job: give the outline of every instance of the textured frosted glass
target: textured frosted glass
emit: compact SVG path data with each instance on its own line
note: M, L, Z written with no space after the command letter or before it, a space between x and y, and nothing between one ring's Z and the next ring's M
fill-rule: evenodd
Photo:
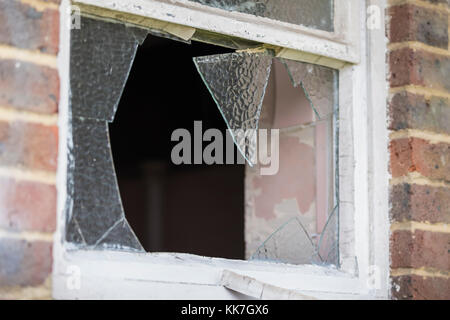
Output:
M237 146L249 163L251 165L255 164L255 156L256 130L258 125L261 108L270 72L272 57L264 53L250 53L243 52L239 53L233 53L199 57L194 58L194 62L202 78L209 90L226 122L228 127L231 131Z
M252 167L256 162L256 132L248 129L258 129L263 99L269 78L272 60L271 55L264 53L251 53L242 52L209 56L193 58L200 74L222 114L228 126L232 131L233 137L238 148L248 162ZM337 88L338 74L337 70L317 65L284 59L279 59L285 66L294 87L302 88L315 114L315 120L328 119L333 115L337 101Z
M72 121L72 135L73 147L70 155L74 160L71 164L68 177L73 184L70 192L71 212L68 220L67 233L67 241L88 247L101 247L142 249L133 232L126 222L121 202L109 143L108 126L106 121L90 119L81 119L74 117ZM122 230L120 233L116 232L120 225ZM113 239L112 235L117 235Z
M70 105L71 129L68 140L69 149L67 175L66 232L66 240L80 248L103 248L125 250L144 251L125 218L120 196L111 152L108 129L108 123L113 119L138 46L146 37L147 31L119 24L81 17L81 29L71 30L71 43L70 80L71 90Z
M333 18L334 0L255 0L251 1L247 0L189 0L191 1L203 4L209 6L226 10L240 12L290 23L310 27L327 31L333 31Z
M71 103L75 106L72 111L74 116L79 116L112 121L117 108L122 91L132 65L138 45L146 38L147 30L129 27L119 23L113 23L82 17L80 28L71 30L71 59L70 63L71 79Z
M334 112L336 103L337 85L338 78L337 77L338 72L336 70L322 66L307 63L284 59L279 59L285 64L292 82L295 87L302 87L314 110L319 119L324 118L330 115Z

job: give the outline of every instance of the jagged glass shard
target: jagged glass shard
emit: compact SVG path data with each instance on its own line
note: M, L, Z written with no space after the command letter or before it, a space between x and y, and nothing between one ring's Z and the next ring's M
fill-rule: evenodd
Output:
M88 247L100 246L105 247L138 250L143 250L137 239L125 219L116 178L109 141L108 126L107 122L103 120L72 118L72 139L73 143L70 153L71 163L68 178L71 182L71 186L68 191L71 202L70 208L71 212L68 222L66 238L69 242Z
M339 266L339 209L337 205L329 216L326 224L320 236L316 254L313 258L313 263L317 264L326 265L332 265Z
M337 98L336 98L338 78L338 71L327 67L307 63L285 59L280 59L286 67L292 82L295 87L301 86L303 89L316 115L320 119L325 118L334 112Z
M327 31L334 31L334 0L243 0L189 0L205 5L230 11L235 11L273 19L295 24L304 25L310 27Z
M82 117L112 121L115 113L138 46L147 36L147 30L133 27L128 27L120 23L109 22L88 18L82 16L80 28L71 30L71 47L70 70L71 94L72 112L74 117Z
M130 250L144 251L141 245L133 231L130 227L127 221L123 218L115 223L112 228L99 239L96 244L96 248L114 249L121 250L125 249Z
M261 260L273 262L296 264L309 264L315 252L315 246L308 233L298 218L292 218L274 232L255 252L250 259L253 260Z
M261 109L266 87L268 82L272 60L272 56L265 53L254 53L241 52L235 53L198 57L193 59L198 71L209 90L229 128L231 131L234 140L238 148L251 166L256 163L256 131L258 125Z

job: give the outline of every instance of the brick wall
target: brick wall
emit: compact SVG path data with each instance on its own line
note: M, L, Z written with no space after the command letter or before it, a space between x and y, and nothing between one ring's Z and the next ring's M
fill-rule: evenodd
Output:
M59 96L59 81L56 57L59 45L59 0L0 0L0 298L51 298L52 236L55 230L56 212L56 188L55 183L58 143L57 117Z
M450 218L450 71L449 30L449 13L448 0L389 0L388 15L389 19L388 34L389 42L388 53L390 92L389 102L390 156L391 183L390 194L391 239L390 248L392 289L391 294L393 299L450 299L450 253L450 230L448 226Z

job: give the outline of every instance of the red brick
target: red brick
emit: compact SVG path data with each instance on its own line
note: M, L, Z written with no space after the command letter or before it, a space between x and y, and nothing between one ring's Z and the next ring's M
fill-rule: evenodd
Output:
M450 166L447 164L450 163L450 144L442 143L432 144L425 140L417 138L405 138L391 141L390 146L390 168L393 177L398 177L406 175L410 172L417 172L432 179L450 181Z
M446 134L450 134L450 100L447 98L437 97L433 96L429 98L425 98L425 96L411 93L403 91L395 94L392 98L389 104L389 129L393 130L410 129L414 129L423 130Z
M414 85L423 86L434 89L450 92L450 77L447 76L450 74L450 57L409 48L403 48L401 49L392 51L389 55L390 75L390 83L391 87L395 87L409 85Z
M435 9L409 3L393 6L388 9L389 23L387 34L391 43L412 41L447 50L449 41L448 34L448 12L439 8L443 8L442 4L448 5L448 0L423 0L431 4L438 5ZM428 50L407 48L390 51L388 56L390 88L412 85L450 93L450 58L446 55L439 55ZM399 222L413 221L435 223L450 223L450 188L426 186L404 183L390 187L390 216L392 221ZM400 92L393 95L389 104L389 130L411 129L427 131L450 135L450 110L449 99L434 96L426 97L422 95L405 92ZM417 172L431 179L450 181L450 145L444 143L432 144L423 139L413 138L391 140L390 149L390 169L393 177L400 177L412 172ZM391 246L390 251L392 268L417 268L426 267L450 270L449 255L450 237L448 233L443 233L417 230L413 231L395 231L391 236ZM450 299L450 280L444 278L407 275L392 278L392 299Z
M36 286L41 284L50 276L52 268L52 243L41 241L28 242L24 240L12 239L3 238L0 242L0 286Z
M435 223L450 223L450 188L421 185L404 183L405 184L396 185L391 188L390 193L391 211L390 209L391 219L398 222L411 221Z
M59 36L59 14L58 10L52 9L46 9L40 12L31 6L16 0L0 0L0 43L16 47L33 50L38 50L44 53L54 54L58 54Z
M401 139L392 140L389 147L390 151L390 170L393 177L398 177L406 175L410 172L415 171L412 161L412 146L411 139L407 138Z
M450 300L450 279L435 277L423 277L415 275L406 275L402 276L392 277L392 284L393 284L391 293L393 299L410 300Z
M15 122L0 122L0 164L10 166L41 170L56 171L57 163L58 139L58 126L47 126L39 124L29 123L17 121Z
M57 70L42 66L13 60L0 60L0 105L13 107L21 109L43 113L53 113L57 112L59 97L59 79Z
M391 42L417 41L429 45L447 49L448 47L448 14L443 11L439 11L416 6L411 4L404 4L402 5L394 6L389 9L389 15L391 15L389 33Z
M450 251L450 234L446 233L433 232L420 230L415 230L414 232L400 230L402 231L394 231L391 236L391 268L413 268L430 267L442 270L450 270L449 249Z
M55 230L56 218L56 186L36 182L22 181L15 181L14 179L0 178L0 227L20 231L24 230L31 231L52 232Z

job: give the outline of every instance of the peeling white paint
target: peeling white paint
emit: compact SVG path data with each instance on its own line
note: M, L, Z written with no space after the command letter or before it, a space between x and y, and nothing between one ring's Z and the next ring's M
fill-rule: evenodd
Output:
M260 299L266 300L317 300L316 298L302 294L295 290L290 290L265 283L256 279L227 270L223 270L221 281L220 283L225 287L245 295Z

